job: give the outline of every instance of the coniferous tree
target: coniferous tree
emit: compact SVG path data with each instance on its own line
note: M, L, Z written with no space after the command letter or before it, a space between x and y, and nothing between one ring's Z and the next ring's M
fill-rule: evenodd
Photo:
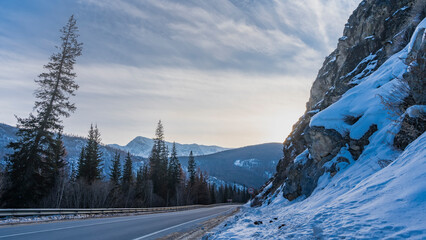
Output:
M169 186L170 193L172 196L174 195L176 190L176 186L180 183L181 167L179 160L177 156L177 152L175 143L173 143L172 150L169 162L168 174Z
M6 158L8 162L7 174L10 184L2 198L2 202L9 206L19 207L35 206L50 190L49 178L46 171L54 160L50 158L52 156L49 149L55 144L54 133L58 133L63 129L61 117L69 117L71 112L75 111L75 105L69 101L70 96L74 96L74 91L78 89L78 85L74 81L76 75L73 71L74 65L77 57L81 55L82 48L82 44L77 41L78 33L78 29L76 25L76 21L72 15L68 22L60 31L62 34L60 38L62 42L58 48L58 52L51 55L49 63L44 66L47 71L39 75L36 81L38 88L35 92L36 100L34 107L36 114L30 114L28 118L17 118L18 124L17 141L9 143L8 147L12 149L12 153Z
M190 153L188 160L188 169L189 179L190 185L193 185L195 183L196 171L196 166L195 159L191 150Z
M133 182L133 178L132 161L130 155L130 154L128 151L125 162L123 170L123 175L122 179L123 187L124 189L128 189Z
M85 147L84 145L81 149L77 165L77 169L76 178L80 179L81 178L86 174L87 164L86 165L85 155L86 157L85 151Z
M135 196L137 199L141 199L143 194L143 188L144 182L143 173L144 171L142 166L138 169L137 173L136 178L135 188L136 186L136 192Z
M56 137L54 142L50 145L49 152L49 158L50 160L46 166L48 168L45 170L46 174L47 179L48 177L48 182L46 188L50 189L54 186L56 185L60 178L63 178L65 173L64 171L64 167L66 166L65 158L66 152L64 145L63 147L62 134L59 132Z
M121 168L120 159L120 155L117 150L117 152L116 152L112 163L112 167L110 169L110 180L112 184L114 187L118 186L120 181L121 175Z
M168 157L168 153L164 138L164 133L163 126L161 120L158 123L156 130L156 136L154 139L154 144L149 158L150 174L149 174L153 184L153 192L157 194L165 200L167 197L167 175Z
M101 160L102 154L99 147L101 142L100 133L97 126L93 127L93 123L90 128L87 143L83 151L81 152L85 155L80 159L78 177L84 179L90 184L95 180L101 179L101 167L102 169Z

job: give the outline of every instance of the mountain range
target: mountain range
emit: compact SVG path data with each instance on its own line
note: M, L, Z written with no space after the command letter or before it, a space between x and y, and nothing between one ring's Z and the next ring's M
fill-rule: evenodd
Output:
M269 143L256 145L233 149L229 149L216 146L207 146L195 144L184 144L176 143L177 151L184 170L186 171L188 158L183 155L189 155L190 150L194 153L197 166L208 174L208 181L217 185L230 184L240 186L248 186L259 187L275 173L275 167L277 163L282 156L282 144L278 143ZM105 145L101 145L100 149L102 153L103 175L107 178L112 164L113 157L116 151L120 153L123 166L125 156L129 151L132 156L134 172L144 164L148 162L147 158L151 149L153 144L153 140L145 137L137 137L125 146L120 146L116 144ZM67 153L66 159L70 166L77 166L81 149L86 143L86 138L64 135L63 140ZM4 156L11 151L6 147L8 143L17 139L16 136L17 128L9 125L0 123L0 167L5 165ZM170 150L173 143L165 142Z
M130 141L126 146L121 146L117 144L110 144L107 146L117 149L131 153L132 155L147 158L149 157L151 150L154 144L154 139L139 136ZM184 144L176 143L177 156L189 156L190 151L192 151L194 156L205 155L211 154L223 151L229 149L217 146L210 146L195 144ZM171 151L173 142L166 142L166 146Z

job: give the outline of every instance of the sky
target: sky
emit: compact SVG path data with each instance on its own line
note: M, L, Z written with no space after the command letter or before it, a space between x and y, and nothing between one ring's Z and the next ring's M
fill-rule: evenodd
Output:
M78 58L75 68L77 75L76 81L80 86L72 100L77 106L77 111L64 121L65 133L86 136L91 123L97 124L101 132L103 144L115 143L124 145L137 136L154 137L157 122L161 119L164 125L166 140L182 143L194 143L227 147L238 147L268 142L282 142L290 132L293 125L304 112L310 88L325 57L334 50L348 18L360 0L197 0L178 1L162 0L0 0L0 122L16 126L16 116L25 117L32 111L35 99L33 93L36 88L34 81L43 70L43 66L59 44L59 30L73 13L76 17L80 35L79 39L83 44L83 55Z

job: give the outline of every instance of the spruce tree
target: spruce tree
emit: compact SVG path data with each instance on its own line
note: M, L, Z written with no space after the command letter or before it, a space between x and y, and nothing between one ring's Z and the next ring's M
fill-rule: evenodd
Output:
M96 125L94 128L92 123L89 131L87 143L83 151L84 155L80 160L78 177L84 179L90 184L97 179L101 179L101 173L102 167L101 160L102 154L100 150L100 141L101 143L100 133Z
M110 180L113 186L115 187L119 185L119 183L121 176L121 168L120 159L120 155L117 150L117 152L116 152L112 163L112 167L110 169Z
M133 183L133 177L132 162L131 157L129 152L128 151L125 162L123 170L123 175L122 179L123 187L124 189L128 190L129 186Z
M82 44L77 41L78 33L78 29L76 25L76 21L72 15L65 26L60 30L61 34L61 45L56 48L60 51L51 55L50 60L44 67L46 72L40 74L35 82L38 84L38 88L35 92L36 101L34 106L35 114L30 113L29 118L17 118L18 124L17 141L9 143L8 147L12 149L12 153L6 157L8 164L7 175L10 183L2 199L3 203L10 207L21 207L36 206L39 201L51 191L50 187L48 174L46 171L52 163L50 152L52 145L56 144L54 134L59 132L63 129L61 117L69 117L71 112L74 112L76 108L74 104L69 101L70 96L74 96L74 91L78 89L78 85L73 81L76 76L74 70L74 65L77 57L81 55L82 48Z
M85 155L86 157L85 151L85 147L84 145L81 149L78 161L76 178L83 178L81 177L87 175L86 171L87 167L86 160Z
M181 166L179 162L179 160L177 156L177 152L175 143L173 143L172 150L169 162L168 173L169 188L171 195L175 195L176 186L180 183Z
M165 200L167 197L167 175L168 157L168 153L164 138L164 133L163 126L161 120L158 123L156 130L156 135L154 139L154 143L149 159L150 173L150 177L153 183L153 191Z
M188 162L188 169L189 179L190 185L193 185L195 183L196 171L196 166L195 159L191 150L189 155Z
M66 151L64 145L63 146L62 136L61 132L59 132L56 137L54 141L55 142L52 142L49 148L49 158L50 160L46 166L47 168L45 170L48 180L46 188L50 189L55 186L60 178L65 177L64 175L65 173L64 168L66 165L65 159Z

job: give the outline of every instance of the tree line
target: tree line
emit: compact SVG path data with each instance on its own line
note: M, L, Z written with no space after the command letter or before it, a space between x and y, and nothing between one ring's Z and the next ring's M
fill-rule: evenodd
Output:
M208 183L208 175L197 168L193 153L189 152L187 174L183 170L178 158L175 143L170 152L165 143L163 126L160 120L156 129L153 147L147 162L138 169L133 169L134 165L130 153L125 156L123 167L120 153L116 152L107 178L102 175L103 166L102 153L100 149L101 138L97 126L90 126L86 144L81 150L77 166L69 165L65 159L67 153L62 140L62 117L68 117L77 108L69 99L79 87L75 81L76 74L73 70L76 59L82 52L82 43L78 42L78 29L75 18L71 16L66 24L61 30L61 45L57 47L59 51L51 55L50 60L44 67L47 71L41 74L35 81L38 85L35 95L37 99L34 105L34 114L30 113L28 118L17 118L17 141L8 143L12 153L6 156L6 169L0 173L0 207L46 207L55 208L136 207L167 206L194 204L208 204L226 202L230 199L235 202L246 202L249 198L247 191L230 185L217 186Z

